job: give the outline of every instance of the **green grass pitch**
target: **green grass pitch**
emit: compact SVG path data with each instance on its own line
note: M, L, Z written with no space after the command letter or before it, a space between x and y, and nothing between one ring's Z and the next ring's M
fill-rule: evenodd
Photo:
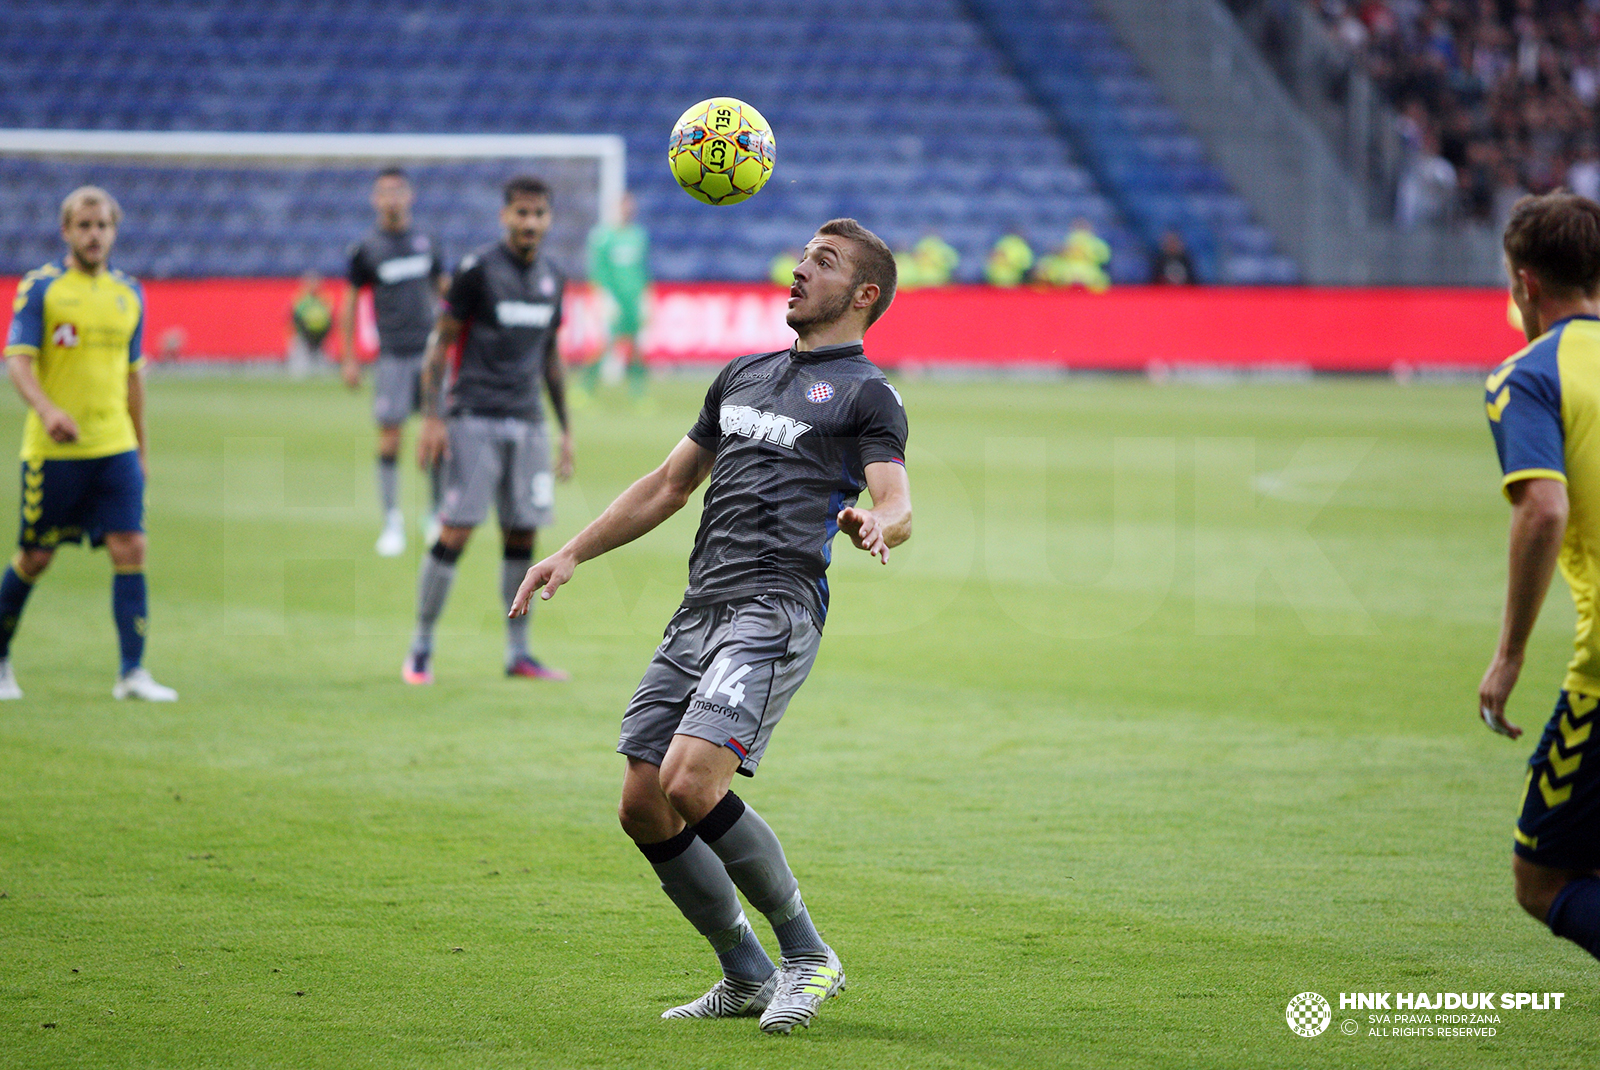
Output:
M904 381L917 533L885 569L837 543L833 611L816 668L784 719L758 779L738 786L780 833L821 928L842 956L851 984L806 1033L772 1039L750 1021L662 1023L659 1011L703 992L716 966L615 824L617 718L681 592L697 508L580 573L534 620L535 651L575 675L566 686L502 678L496 540L484 531L468 551L438 643L435 687L408 689L397 679L413 612L420 538L401 559L378 559L368 400L327 382L156 378L151 382L151 669L183 694L171 707L111 701L115 644L104 555L65 550L31 602L12 656L27 698L0 711L0 1067L894 1068L1087 1067L1576 1067L1594 1053L1596 963L1520 914L1509 893L1509 841L1526 755L1553 699L1570 641L1571 604L1557 583L1512 709L1531 736L1512 745L1476 723L1475 688L1497 633L1507 516L1476 386L1335 382L1222 388L1109 380L1015 383ZM578 417L578 480L561 489L549 550L665 454L693 419L703 382L666 382L650 416L605 399ZM1564 1010L1505 1012L1490 1039L1370 1037L1365 1015L1337 1011L1338 991L1565 991ZM1307 1040L1286 1028L1286 1002L1307 989L1335 1001L1333 1029ZM13 397L0 412L0 441L15 442L22 410ZM413 520L420 481L406 468Z

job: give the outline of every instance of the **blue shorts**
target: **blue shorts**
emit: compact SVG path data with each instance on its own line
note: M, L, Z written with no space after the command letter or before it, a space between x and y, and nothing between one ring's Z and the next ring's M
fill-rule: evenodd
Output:
M30 460L22 463L19 545L26 549L53 549L63 543L81 543L86 536L94 547L102 546L106 533L142 532L144 478L137 451L129 451L101 458Z
M1514 853L1533 863L1557 869L1590 870L1600 867L1600 732L1594 731L1600 720L1600 697L1562 690L1553 714L1529 762L1523 808L1515 829Z

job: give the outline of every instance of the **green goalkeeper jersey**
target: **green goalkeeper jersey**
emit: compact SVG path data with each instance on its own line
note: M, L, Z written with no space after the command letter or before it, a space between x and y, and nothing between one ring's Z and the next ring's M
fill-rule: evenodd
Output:
M598 226L591 231L588 242L588 264L590 281L608 291L619 305L637 305L649 283L648 266L648 238L643 228L634 222L617 226Z

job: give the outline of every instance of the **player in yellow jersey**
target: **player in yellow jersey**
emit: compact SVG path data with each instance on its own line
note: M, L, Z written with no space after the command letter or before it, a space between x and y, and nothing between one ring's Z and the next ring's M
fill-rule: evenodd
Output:
M121 665L112 696L171 702L177 692L156 682L141 664L147 624L147 591L144 573L146 542L142 521L145 474L144 393L141 342L144 314L142 290L134 279L107 265L122 213L116 201L100 187L86 186L73 191L61 205L61 228L69 255L26 275L18 287L5 352L10 378L29 407L23 436L20 550L0 580L0 698L22 698L10 661L10 644L29 594L63 542L106 546L113 566L113 612L119 636Z
M1577 610L1576 649L1550 719L1529 762L1522 812L1514 830L1513 871L1518 904L1553 931L1600 957L1600 732L1600 632L1596 629L1600 583L1600 204L1563 191L1520 200L1513 210L1503 241L1512 294L1530 344L1500 365L1487 379L1487 413L1504 475L1503 488L1512 505L1507 599L1498 647L1479 687L1480 714L1491 729L1515 739L1522 730L1505 719L1505 705L1522 669L1526 645L1558 563L1569 584Z

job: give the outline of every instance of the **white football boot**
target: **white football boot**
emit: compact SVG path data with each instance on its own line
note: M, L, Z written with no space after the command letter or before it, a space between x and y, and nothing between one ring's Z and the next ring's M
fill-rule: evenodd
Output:
M14 700L23 698L23 693L17 682L9 659L0 659L0 700Z
M846 980L839 958L830 948L825 957L798 959L784 958L778 972L780 978L777 989L760 1020L760 1027L764 1032L789 1034L795 1026L808 1027L823 1002L844 989Z
M389 511L384 528L377 540L375 548L378 555L384 557L397 557L404 553L406 546L405 526L402 513L397 509Z
M704 995L690 1003L669 1009L662 1014L662 1019L751 1017L759 1015L766 1009L776 989L780 972L775 970L764 982L759 983L734 980L726 977L721 979Z
M114 699L121 700L132 698L155 702L169 702L178 700L178 693L173 689L160 684L153 679L148 670L141 666L136 668L119 678L114 686L112 694Z

